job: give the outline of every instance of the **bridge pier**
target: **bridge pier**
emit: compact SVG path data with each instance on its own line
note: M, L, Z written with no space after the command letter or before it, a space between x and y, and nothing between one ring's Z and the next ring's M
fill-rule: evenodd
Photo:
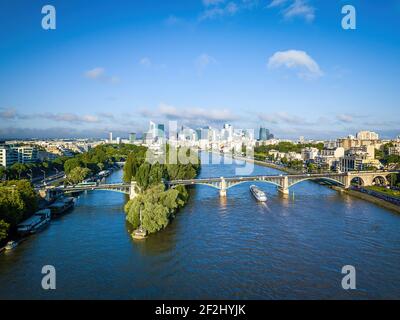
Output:
M282 194L285 195L289 195L289 181L287 176L284 176L280 187L278 187L278 191Z
M283 188L279 187L278 190L282 195L289 195L289 188Z
M222 177L221 176L220 191L220 197L226 197L227 195L227 190L226 186L227 187L225 179Z
M226 197L227 196L227 192L226 189L221 189L220 192L220 197Z

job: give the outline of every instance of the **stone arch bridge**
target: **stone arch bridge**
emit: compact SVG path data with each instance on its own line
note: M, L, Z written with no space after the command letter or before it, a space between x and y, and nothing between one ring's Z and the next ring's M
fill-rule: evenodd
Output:
M218 189L224 198L227 194L227 190L241 184L251 182L262 182L275 185L282 194L289 194L289 188L304 181L328 181L333 184L348 188L354 183L360 186L370 186L375 184L388 185L388 175L400 173L397 171L378 171L364 172L329 173L313 174L281 175L249 176L237 177L204 178L185 180L180 180L166 181L165 183L168 188L173 188L179 185L189 186L190 185L206 185ZM101 190L117 192L127 194L132 200L136 195L137 188L135 182L129 183L101 184L95 183L83 184L72 186L54 188L50 187L45 190L46 194L57 193L75 193L84 191Z
M170 181L166 184L170 187L174 187L178 185L206 185L220 190L220 196L227 196L227 190L242 183L253 182L262 182L275 185L282 194L289 194L289 188L301 182L310 180L317 181L327 181L345 188L349 188L354 182L361 186L370 186L376 184L388 185L388 176L399 172L378 171L370 172L357 172L335 173L308 174L286 175L247 176L245 177L213 178Z

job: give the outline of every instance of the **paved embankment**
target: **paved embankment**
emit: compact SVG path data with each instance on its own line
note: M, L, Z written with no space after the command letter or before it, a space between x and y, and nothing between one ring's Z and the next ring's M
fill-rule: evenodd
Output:
M375 204L390 210L392 210L398 213L400 213L400 206L398 206L394 204L384 200L378 198L368 194L353 190L346 189L339 187L333 186L332 189L333 189L358 198Z

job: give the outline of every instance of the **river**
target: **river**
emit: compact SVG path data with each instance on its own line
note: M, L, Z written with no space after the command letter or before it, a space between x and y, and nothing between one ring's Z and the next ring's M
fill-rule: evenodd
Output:
M81 195L74 210L60 218L52 221L50 226L42 232L33 236L12 251L0 254L0 299L251 299L363 299L400 298L400 215L364 201L347 196L312 182L304 182L293 187L294 197L283 198L272 185L260 183L256 184L268 193L268 204L258 204L249 192L249 184L243 184L228 190L227 199L221 199L217 190L202 185L192 188L190 201L166 229L142 242L135 242L131 239L123 210L127 197L122 194L104 191L93 191ZM237 165L216 164L202 166L200 177L234 176ZM357 290L343 291L341 268L349 264L356 268ZM56 269L56 290L44 291L41 286L43 265L53 265ZM276 170L255 165L253 174L281 174ZM120 181L122 174L120 170L108 178L109 183Z

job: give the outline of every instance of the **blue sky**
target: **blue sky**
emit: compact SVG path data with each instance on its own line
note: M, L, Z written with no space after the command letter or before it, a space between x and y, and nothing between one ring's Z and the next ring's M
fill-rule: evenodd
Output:
M2 0L0 6L0 138L25 137L105 137L110 130L121 136L146 130L149 120L166 123L169 119L194 128L206 125L218 127L226 121L239 128L258 128L261 124L282 138L330 138L352 134L361 129L375 130L385 137L400 135L400 81L400 0L381 1L287 0L189 0L182 1L130 0L97 1L79 0ZM346 4L352 4L357 10L357 30L343 30L341 26L341 8ZM46 3L56 7L57 30L43 30L41 9Z

